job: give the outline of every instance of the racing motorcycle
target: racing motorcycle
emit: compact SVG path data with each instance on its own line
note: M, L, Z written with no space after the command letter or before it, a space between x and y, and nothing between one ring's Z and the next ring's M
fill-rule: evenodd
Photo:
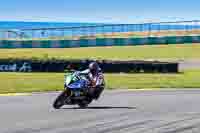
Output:
M90 83L87 76L85 75L79 74L78 72L74 72L68 75L65 75L64 86L64 91L62 91L56 99L53 104L53 107L56 109L58 109L65 105L77 105L81 108L86 108L93 100L93 98L92 98L88 95L88 91L90 87Z

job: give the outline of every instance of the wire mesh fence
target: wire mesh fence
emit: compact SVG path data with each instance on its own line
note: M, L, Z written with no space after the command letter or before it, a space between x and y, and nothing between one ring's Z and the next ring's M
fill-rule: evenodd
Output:
M189 21L167 22L154 23L132 24L113 24L105 25L89 26L73 27L51 28L46 28L24 29L16 29L4 30L0 30L0 39L54 39L67 39L71 40L82 39L87 38L85 39L100 38L130 38L128 37L135 38L141 37L174 36L181 36L200 35L200 21L195 20L197 21Z

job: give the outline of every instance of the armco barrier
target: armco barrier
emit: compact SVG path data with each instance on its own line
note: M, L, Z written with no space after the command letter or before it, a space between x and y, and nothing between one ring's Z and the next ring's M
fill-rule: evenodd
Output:
M27 60L9 60L11 59L3 60L1 58L0 63L0 71L4 71L23 72L31 72L29 71L36 72L62 72L66 70L70 71L73 70L82 70L86 69L88 65L92 60L51 60L47 61ZM118 73L122 72L127 73L142 73L140 72L149 73L177 73L178 71L178 63L163 62L153 61L117 61L101 60L96 61L98 62L103 71L103 72L114 73Z
M80 47L100 46L115 46L134 45L148 45L167 44L173 44L192 43L200 43L200 36L171 36L167 37L157 37L137 38L109 38L95 39L91 39L71 40L40 40L26 41L22 41L4 40L0 40L0 48L61 48Z
M169 44L173 44L192 43L200 43L200 36L171 36L167 37L157 37L137 38L107 38L91 39L71 40L42 40L24 41L4 40L0 40L0 48L61 48L80 47L100 46L115 46L134 45L145 45Z

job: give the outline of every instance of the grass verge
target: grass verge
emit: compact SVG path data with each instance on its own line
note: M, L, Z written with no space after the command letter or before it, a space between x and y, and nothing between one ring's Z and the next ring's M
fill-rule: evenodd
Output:
M23 59L35 59L44 60L56 58L57 59L105 59L120 60L130 60L139 59L143 60L145 59L174 60L187 59L191 59L200 58L200 53L199 55L200 48L200 44L193 44L175 45L171 44L173 45L157 45L135 46L125 46L103 47L81 48L69 48L53 49L55 48L49 49L0 49L0 59L14 58Z
M106 81L108 90L109 89L132 89L153 88L200 88L200 84L199 80L200 74L200 70L187 70L182 73L178 74L105 74ZM18 92L16 93L25 92L36 92L53 91L62 90L63 88L63 73L7 73L2 72L4 73L0 73L0 93L13 93Z

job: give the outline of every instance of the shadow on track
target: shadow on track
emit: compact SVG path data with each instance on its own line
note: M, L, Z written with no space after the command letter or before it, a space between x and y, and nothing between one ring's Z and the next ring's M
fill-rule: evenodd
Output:
M92 109L96 110L105 109L136 109L136 107L123 107L119 106L121 107L118 107L114 106L116 107L110 106L90 106L92 107L81 108L77 107L69 108L60 108L63 109Z

